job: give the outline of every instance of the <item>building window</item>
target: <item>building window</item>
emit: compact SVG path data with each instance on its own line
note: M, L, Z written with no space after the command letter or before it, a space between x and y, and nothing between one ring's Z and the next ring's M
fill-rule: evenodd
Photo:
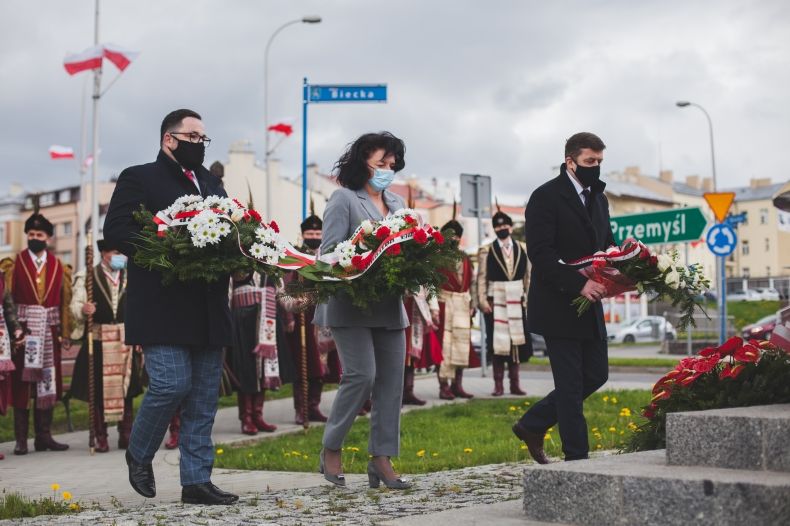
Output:
M59 194L58 201L61 203L67 203L71 200L72 194L70 189L65 189L67 190L62 190Z
M768 252L770 251L770 240L769 238L765 238L765 251Z
M68 236L72 235L73 229L72 222L64 222L62 226L62 231L64 236Z
M750 276L750 271L749 267L744 267L742 268L742 272L743 278L744 278L748 279Z
M760 212L760 225L764 225L768 224L768 214L769 212L767 208L761 208L759 214Z
M748 240L743 240L742 243L742 255L744 256L748 256L749 254L749 244Z
M56 204L55 199L55 193L48 193L40 195L39 204L42 207L47 207Z

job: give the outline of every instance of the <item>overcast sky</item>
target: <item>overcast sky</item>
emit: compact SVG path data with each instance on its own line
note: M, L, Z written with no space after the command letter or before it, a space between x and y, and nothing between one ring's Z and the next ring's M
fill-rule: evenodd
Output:
M282 23L312 13L323 17L322 24L290 26L277 37L270 53L270 113L272 120L292 117L296 132L277 150L287 175L297 175L301 168L301 86L304 75L316 83L388 83L388 104L313 105L310 109L309 160L328 172L346 144L363 132L387 129L406 140L406 175L455 181L461 172L491 174L500 202L518 204L562 162L564 140L576 131L594 131L607 143L605 172L639 164L647 174L671 168L678 178L690 174L710 175L710 155L706 117L695 108L676 109L675 100L686 99L702 104L713 117L719 186L746 185L751 176L787 180L787 145L790 140L790 30L790 1L662 1L392 0L174 0L160 1L104 0L101 7L101 40L142 52L101 101L101 178L109 178L127 166L152 161L158 149L158 128L163 116L173 108L190 107L201 113L212 141L206 161L226 160L229 144L246 138L263 158L263 50L268 37ZM0 9L0 195L15 180L31 190L78 184L76 166L68 161L50 161L46 150L53 144L80 146L80 106L89 73L69 77L61 65L65 55L93 45L93 0L1 0ZM108 64L104 84L117 72Z

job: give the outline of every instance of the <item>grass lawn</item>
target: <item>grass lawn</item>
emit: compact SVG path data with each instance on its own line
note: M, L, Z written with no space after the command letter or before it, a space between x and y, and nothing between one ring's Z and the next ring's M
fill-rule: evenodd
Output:
M504 462L524 461L530 458L525 445L512 434L510 427L532 403L536 403L537 398L527 398L520 400L475 400L405 413L401 423L401 456L392 460L397 470L403 473L422 473ZM255 445L243 447L218 446L215 466L223 468L288 471L316 471L323 430L321 426L309 428L306 433L301 432L263 440ZM585 413L588 424L590 444L592 451L618 449L627 441L634 427L643 421L639 410L650 401L650 392L640 390L598 392L585 401ZM343 456L345 471L349 473L365 473L368 458L367 447L369 420L360 418L354 424L346 440ZM554 427L546 435L546 452L551 456L561 456L561 447L558 430Z
M672 368L678 363L678 359L666 358L632 358L610 357L608 361L610 366L615 367L661 367ZM550 365L549 359L542 357L532 357L526 366L528 371L530 365Z
M72 423L76 431L88 429L88 403L77 400L70 401ZM0 417L0 442L14 441L13 416L13 409L9 407L8 414L4 417ZM58 403L55 408L52 427L53 435L68 432L64 403ZM266 390L266 400L271 400L292 397L292 384L286 384L277 391ZM236 394L219 398L219 408L236 407ZM31 414L29 428L29 436L34 438L33 418ZM135 400L135 414L142 400L143 396L137 396ZM336 389L336 384L326 384L323 389L328 390Z
M770 314L775 314L782 306L782 301L741 301L739 302L727 302L727 314L734 317L734 326L739 331L746 325L753 323Z
M40 515L59 515L75 513L81 511L81 506L77 503L72 501L72 497L67 491L61 492L53 490L53 497L38 498L32 499L16 493L6 493L5 489L0 496L0 520L5 519L28 517L34 517Z

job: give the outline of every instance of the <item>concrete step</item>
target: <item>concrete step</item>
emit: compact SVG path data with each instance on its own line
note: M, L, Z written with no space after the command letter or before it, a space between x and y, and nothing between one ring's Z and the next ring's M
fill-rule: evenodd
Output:
M790 472L790 404L770 405L667 414L667 463L671 465L694 466L705 466L732 469Z
M790 524L790 473L765 471L748 471L705 467L667 466L665 450L600 457L588 460L528 466L524 474L524 509L527 520L586 525L611 524L615 525L658 524L664 526L693 524L697 525ZM717 447L701 445L695 448Z

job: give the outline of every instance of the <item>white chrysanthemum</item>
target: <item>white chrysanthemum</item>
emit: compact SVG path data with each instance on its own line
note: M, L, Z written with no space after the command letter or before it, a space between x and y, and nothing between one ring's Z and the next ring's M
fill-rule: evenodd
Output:
M230 225L223 221L218 224L216 228L221 238L222 237L223 238L230 233L231 229Z
M250 252L251 256L257 259L261 259L264 255L265 251L265 246L259 243L254 243L250 248Z
M373 230L373 223L369 220L364 220L360 225L364 233L367 235L371 234Z

